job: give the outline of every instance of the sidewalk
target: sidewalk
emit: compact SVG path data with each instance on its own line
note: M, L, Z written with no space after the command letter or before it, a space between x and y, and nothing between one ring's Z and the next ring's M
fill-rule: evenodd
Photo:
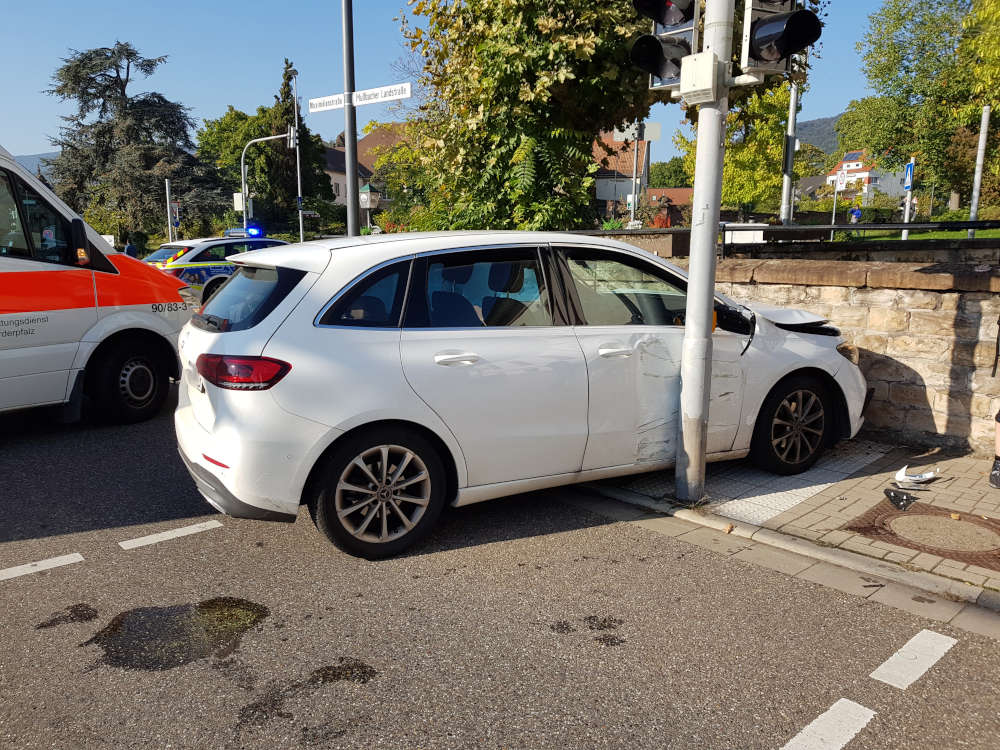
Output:
M880 575L948 597L1000 611L1000 491L988 486L989 460L937 453L861 440L842 442L806 473L782 478L756 469L746 460L709 465L706 484L707 502L692 510L670 502L675 484L672 470L594 483L591 488L608 497L665 512L685 520L849 568ZM942 478L926 485L927 491L913 492L919 501L903 513L890 504L884 495L898 469L906 464L912 474L939 466Z

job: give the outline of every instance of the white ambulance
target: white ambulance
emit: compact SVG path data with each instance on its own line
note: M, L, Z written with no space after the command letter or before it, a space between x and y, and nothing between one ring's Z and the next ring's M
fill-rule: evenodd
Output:
M47 187L16 162L9 152L0 147L0 412L32 407L62 405L66 419L78 418L84 406L102 421L137 422L155 415L165 403L171 378L178 378L177 335L199 301L181 280L114 250Z

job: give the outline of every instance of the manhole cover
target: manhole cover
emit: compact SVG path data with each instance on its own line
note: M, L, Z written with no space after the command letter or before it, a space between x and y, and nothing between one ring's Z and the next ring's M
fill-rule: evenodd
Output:
M920 514L899 516L888 523L893 532L908 540L924 545L965 552L985 552L1000 548L1000 535L992 530L966 521L933 515Z
M1000 571L1000 520L958 512L959 519L951 518L955 511L919 503L912 504L907 512L901 511L884 499L875 507L847 524L842 528L876 540L961 562Z

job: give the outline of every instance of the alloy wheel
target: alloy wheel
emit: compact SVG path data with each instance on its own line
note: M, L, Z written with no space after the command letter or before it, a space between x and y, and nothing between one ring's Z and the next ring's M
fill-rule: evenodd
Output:
M771 427L771 445L775 455L782 461L789 464L798 464L810 458L821 446L825 430L825 413L822 400L818 395L808 390L794 390L783 399L775 413Z
M340 476L335 493L335 509L339 522L355 538L368 542L383 544L404 536L416 527L426 510L431 497L431 485L430 474L425 464L416 453L399 445L379 445L366 450L349 462Z

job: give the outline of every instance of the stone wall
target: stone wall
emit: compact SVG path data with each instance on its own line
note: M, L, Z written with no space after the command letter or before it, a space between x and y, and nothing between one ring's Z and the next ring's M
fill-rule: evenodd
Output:
M995 265L957 265L796 260L728 260L720 262L717 273L717 290L736 299L804 309L829 319L860 352L860 365L876 394L867 414L868 429L909 444L970 448L978 453L992 455L994 448L994 416L1000 409L1000 377L994 377L1000 309L1000 269Z

